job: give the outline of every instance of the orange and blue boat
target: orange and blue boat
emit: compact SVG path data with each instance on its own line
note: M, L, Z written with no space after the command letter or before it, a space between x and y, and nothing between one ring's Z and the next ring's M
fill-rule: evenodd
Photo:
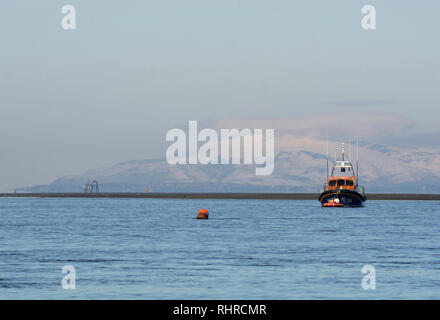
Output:
M358 160L356 160L356 170L354 167L350 159L346 158L344 144L342 144L342 150L332 167L330 175L329 176L328 157L327 158L327 181L321 189L319 200L323 207L361 207L367 199L364 187L359 186L358 167Z

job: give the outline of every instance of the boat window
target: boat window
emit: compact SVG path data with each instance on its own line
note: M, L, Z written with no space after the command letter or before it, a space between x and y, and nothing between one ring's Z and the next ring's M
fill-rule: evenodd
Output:
M330 180L329 182L329 186L335 186L336 184L336 180Z
M352 180L346 180L346 184L349 186L353 186L353 184L354 184Z
M344 184L344 180L337 180L337 185L339 186L343 186Z

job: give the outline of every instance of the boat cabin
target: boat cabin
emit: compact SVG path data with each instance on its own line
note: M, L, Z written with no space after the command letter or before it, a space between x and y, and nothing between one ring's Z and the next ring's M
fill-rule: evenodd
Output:
M327 190L337 190L342 189L355 190L356 188L356 184L355 182L356 178L355 176L345 177L347 176L335 177L331 176L328 181Z

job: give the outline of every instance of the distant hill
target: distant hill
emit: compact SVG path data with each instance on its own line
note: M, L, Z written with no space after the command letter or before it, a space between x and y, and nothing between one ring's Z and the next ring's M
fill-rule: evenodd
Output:
M318 192L325 179L326 141L302 137L286 133L276 136L275 170L271 176L256 176L254 166L246 165L170 165L161 159L128 161L109 167L94 169L79 175L62 177L47 185L32 186L17 190L23 192L80 192L88 179L95 179L99 181L100 190L104 192L143 192L147 189L154 192ZM367 192L440 193L440 153L439 149L419 148L400 148L362 142L359 150L360 160L360 184L365 186ZM334 159L334 151L340 151L340 143L334 141L329 144ZM354 148L347 145L346 150L354 155Z

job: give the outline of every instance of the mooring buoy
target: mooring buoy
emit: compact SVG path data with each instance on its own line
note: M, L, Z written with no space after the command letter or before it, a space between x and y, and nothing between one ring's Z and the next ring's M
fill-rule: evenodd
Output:
M209 214L208 210L204 209L200 209L198 212L197 217L197 219L208 219Z

